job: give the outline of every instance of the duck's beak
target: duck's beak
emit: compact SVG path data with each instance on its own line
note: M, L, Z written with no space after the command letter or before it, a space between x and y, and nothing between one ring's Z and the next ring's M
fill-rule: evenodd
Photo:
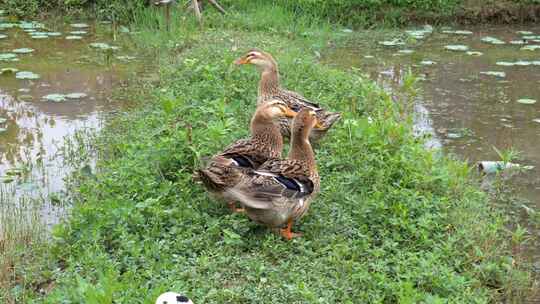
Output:
M295 117L298 113L294 111L287 107L285 110L285 116L287 117L291 117L289 118Z
M234 61L234 64L239 65L248 64L249 62L249 61L246 56L242 57L241 57Z

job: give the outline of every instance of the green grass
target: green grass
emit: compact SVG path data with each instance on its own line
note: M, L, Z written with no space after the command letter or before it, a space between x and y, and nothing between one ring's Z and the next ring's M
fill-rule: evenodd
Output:
M13 287L12 293L23 291L37 303L152 303L161 292L173 290L187 294L197 303L479 303L498 302L507 298L518 302L528 285L526 273L519 270L512 258L512 239L501 210L494 208L471 176L471 168L463 163L424 149L422 140L413 137L409 116L403 113L402 105L356 71L346 71L320 64L313 52L327 46L328 40L338 41L336 30L307 19L298 21L276 7L278 13L275 20L260 13L245 16L233 15L225 21L212 13L206 16L206 30L199 31L191 19L176 16L172 33L159 32L152 13L138 12L134 38L142 52L154 52L160 59L160 85L137 87L133 99L141 100L139 107L111 121L95 143L99 157L96 172L75 176L74 205L68 222L54 228L49 255L30 285ZM284 85L345 115L316 149L321 179L321 193L297 228L305 236L288 242L212 200L200 185L192 182L192 173L199 165L199 159L217 152L233 140L246 136L249 118L255 108L258 74L253 68L234 68L231 62L252 46L262 48L274 54L280 64ZM34 291L52 281L54 289L43 296ZM255 20L276 25L273 29L262 27Z

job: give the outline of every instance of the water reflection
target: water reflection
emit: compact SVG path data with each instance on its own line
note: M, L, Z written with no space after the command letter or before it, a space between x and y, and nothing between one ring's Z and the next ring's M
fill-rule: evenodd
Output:
M104 114L122 106L120 102L110 100L111 92L126 81L132 73L141 67L141 63L115 60L110 64L105 65L103 53L88 47L89 42L113 40L106 28L96 32L93 28L88 29L88 33L80 40L66 40L64 36L73 29L65 25L52 26L55 31L65 33L61 36L44 39L32 39L29 34L18 28L7 29L2 32L8 35L7 39L0 40L0 53L19 48L33 48L34 52L27 54L18 54L19 61L0 61L0 68L14 67L21 71L29 71L39 74L41 78L34 80L16 79L14 74L0 75L0 120L6 119L0 126L7 129L0 134L0 183L4 183L13 197L29 196L43 200L42 213L44 222L54 223L63 209L50 204L49 196L64 190L64 178L70 169L62 157L62 147L65 138L83 129L98 129L103 125ZM49 94L68 94L70 93L85 93L86 97L79 99L68 99L63 102L46 101L42 97ZM4 191L0 208L10 208L10 200ZM133 55L121 49L116 55ZM125 44L128 36L122 38L117 44Z

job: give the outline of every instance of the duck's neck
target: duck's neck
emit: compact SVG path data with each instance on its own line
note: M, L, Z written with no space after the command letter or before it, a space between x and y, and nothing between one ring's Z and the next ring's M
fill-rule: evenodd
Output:
M281 134L280 129L278 124L272 120L267 118L260 115L255 115L251 122L251 138L256 141L263 144L263 147L261 147L264 151L268 151L269 155L266 157L281 157L281 152L283 149L283 139Z
M279 91L280 87L279 82L279 74L278 70L276 66L272 66L264 69L261 73L261 78L259 84L259 96L265 96L276 95Z
M291 142L291 149L288 156L289 159L297 160L306 162L310 169L316 171L315 156L311 145L307 136L295 134L293 134Z

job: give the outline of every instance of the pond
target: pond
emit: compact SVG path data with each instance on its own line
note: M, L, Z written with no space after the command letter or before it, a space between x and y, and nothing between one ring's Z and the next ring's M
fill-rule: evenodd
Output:
M409 69L419 76L421 90L416 102L417 118L417 128L431 133L430 147L442 147L446 152L455 154L473 164L479 161L501 160L495 148L501 151L513 148L520 152L520 159L516 162L530 169L511 177L510 182L517 190L519 198L513 209L516 215L524 218L527 212L540 209L540 26L528 27L497 26L436 29L427 26L418 30L412 30L387 37L377 44L367 43L334 50L324 56L325 63L346 67L352 66L358 68L390 90L402 85ZM540 267L540 230L526 219L522 224L528 228L531 238L527 250L538 271Z
M35 219L48 227L57 222L65 210L63 206L54 205L64 194L65 183L64 179L73 168L65 156L72 143L100 128L110 112L121 110L125 103L111 97L114 89L125 86L143 66L143 59L130 54L128 30L124 28L114 36L110 25L95 22L66 24L53 22L45 24L37 22L12 20L6 17L0 20L0 230L0 240L7 238L8 231L19 224L9 225L21 220L28 221L30 226Z

